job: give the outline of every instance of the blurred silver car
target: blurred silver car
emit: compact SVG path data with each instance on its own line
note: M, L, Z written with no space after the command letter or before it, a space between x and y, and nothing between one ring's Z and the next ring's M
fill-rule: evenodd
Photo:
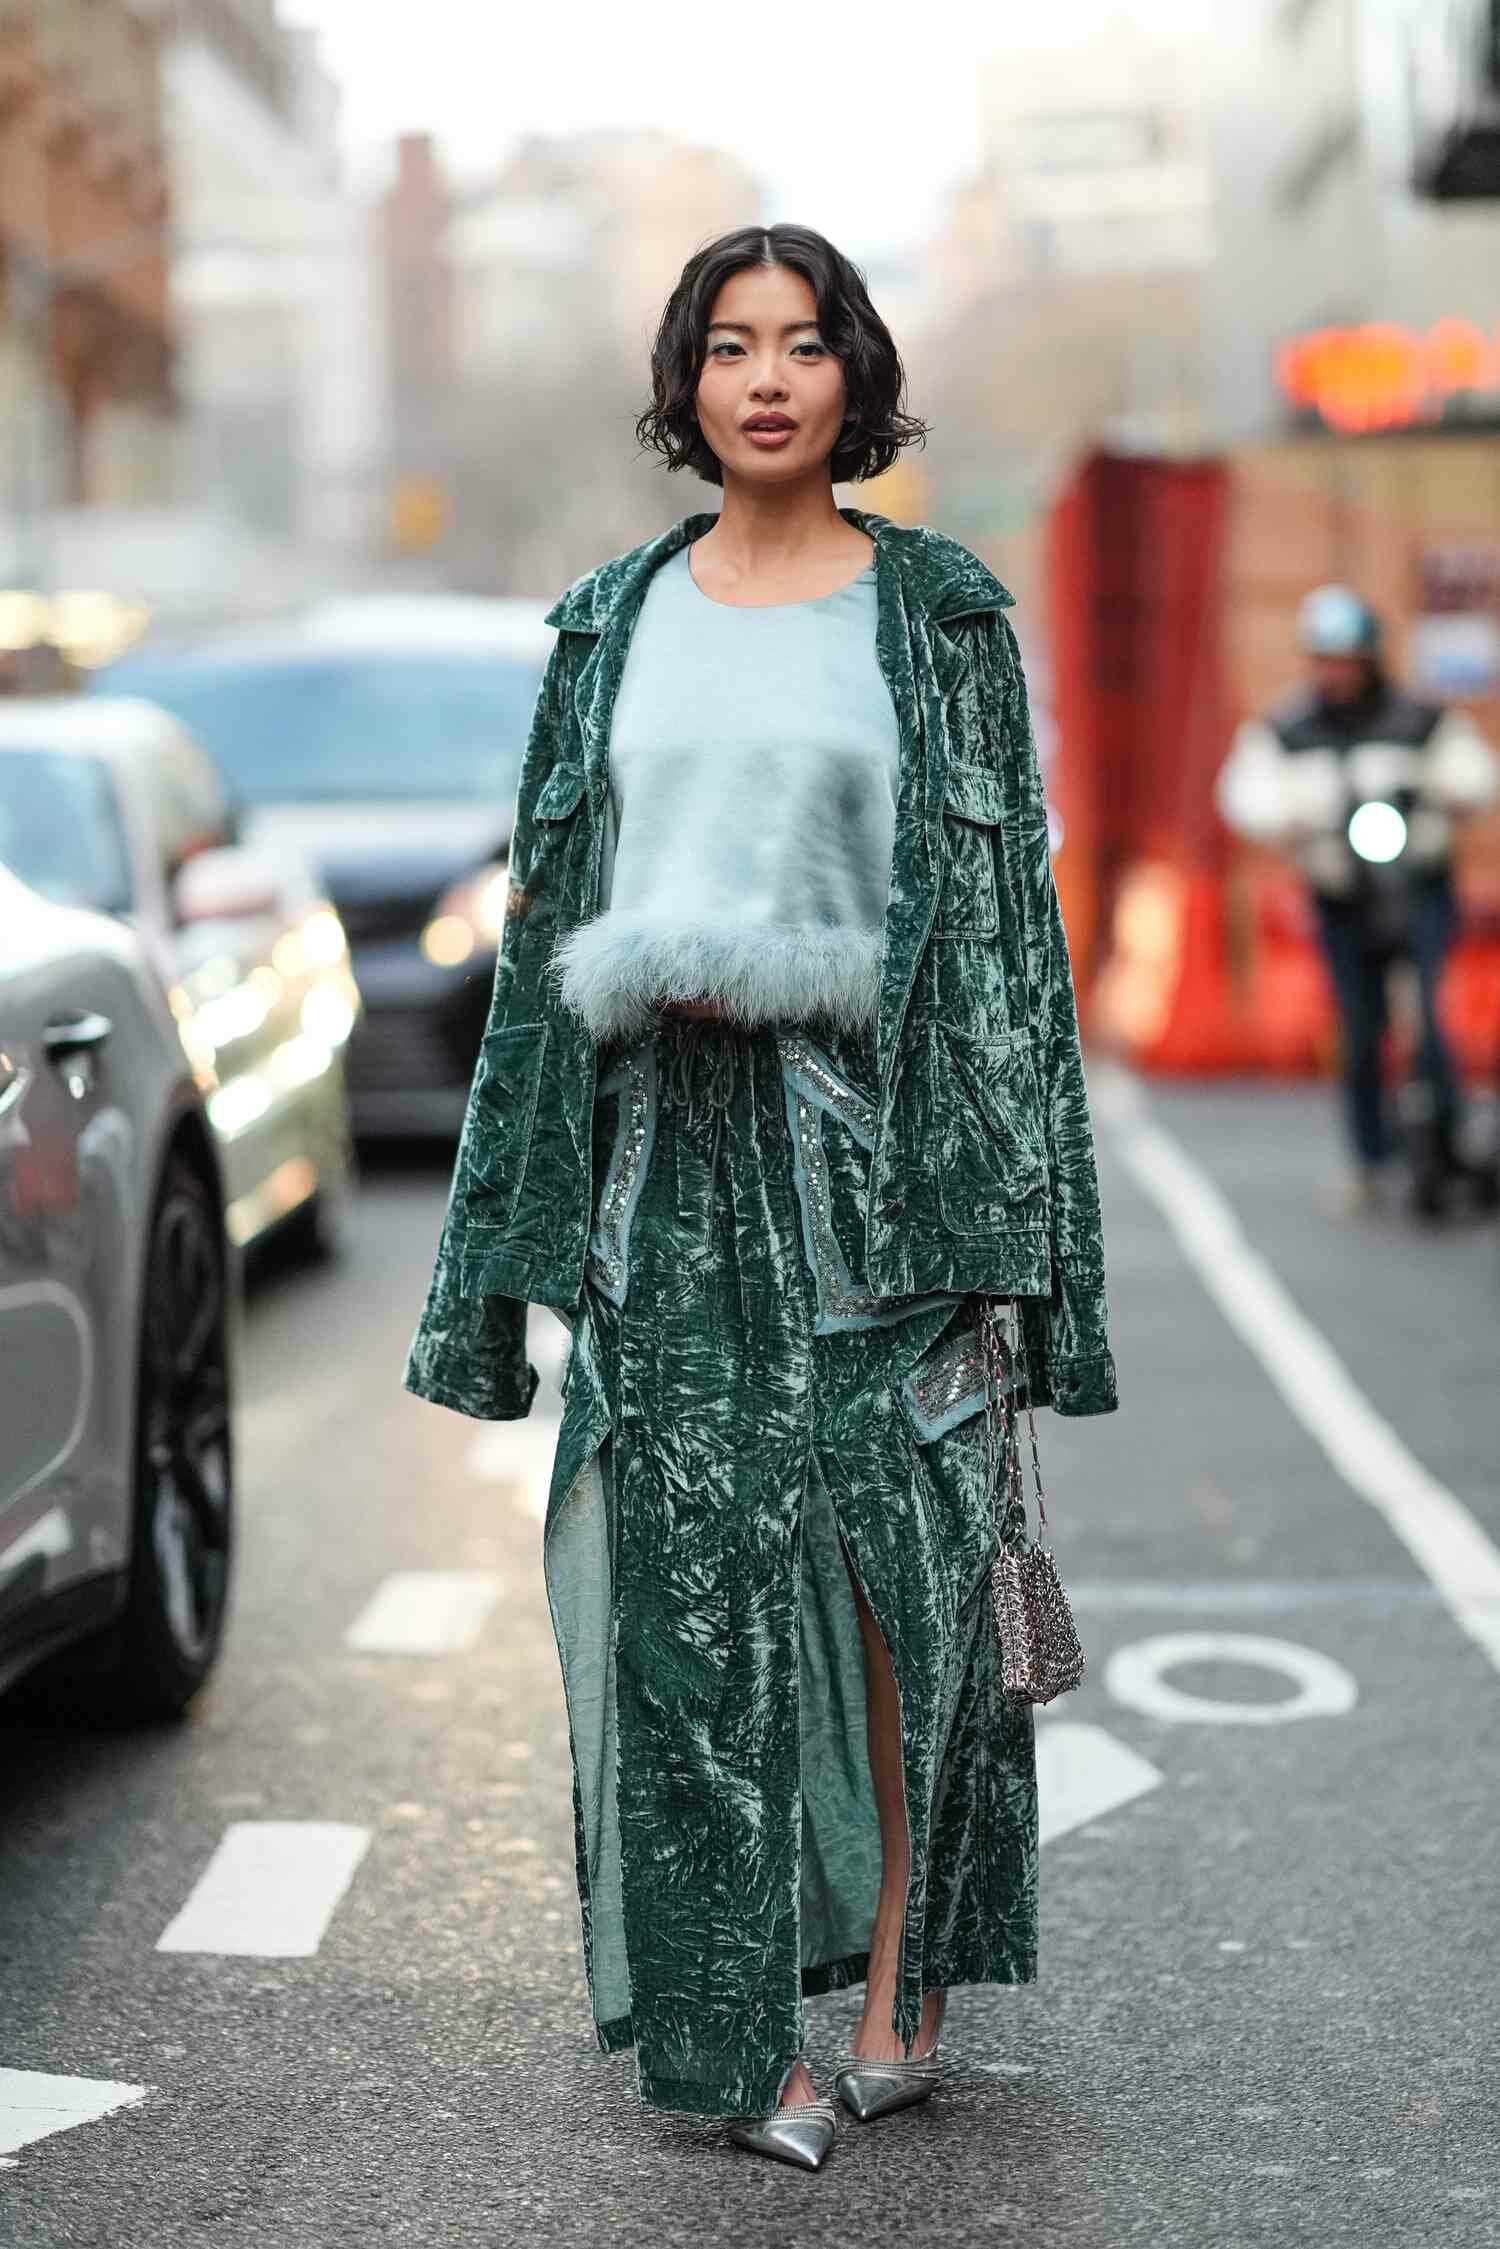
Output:
M238 1245L253 1245L277 1227L293 1227L318 1251L335 1247L350 1187L352 1155L343 1053L359 1007L343 929L302 858L287 848L273 859L238 842L238 814L216 765L173 717L148 703L72 696L0 702L0 862L48 900L116 915L135 929L161 978L206 1098L226 1180L229 1234Z
M229 1372L232 1255L225 1237L219 1154L172 1013L139 940L114 919L49 905L0 869L0 1444L0 1687L43 1659L87 1649L87 1666L110 1706L148 1715L179 1712L211 1669L223 1628L233 1542Z
M245 838L258 849L304 853L347 932L364 1011L349 1044L348 1071L355 1130L361 1137L457 1134L491 994L508 885L508 848L522 754L553 633L541 602L451 595L373 595L323 603L283 625L228 632L179 649L141 646L98 675L92 692L146 696L176 714L216 759L245 808Z

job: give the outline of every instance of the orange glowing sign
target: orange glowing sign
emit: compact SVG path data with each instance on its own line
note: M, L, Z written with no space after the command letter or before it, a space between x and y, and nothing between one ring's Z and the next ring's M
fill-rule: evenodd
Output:
M1461 394L1500 391L1500 329L1491 334L1468 319L1448 317L1424 332L1393 323L1327 328L1292 339L1277 353L1276 374L1282 393L1298 408L1315 410L1330 427L1340 431L1357 432L1408 426L1437 415L1446 401Z

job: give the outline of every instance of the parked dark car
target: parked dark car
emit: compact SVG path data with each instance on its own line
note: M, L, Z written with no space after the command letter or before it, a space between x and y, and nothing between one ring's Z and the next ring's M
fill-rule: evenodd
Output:
M52 905L0 867L0 1440L0 1687L49 1657L85 1672L104 1707L148 1716L180 1712L216 1659L228 1595L233 1542L230 1359L234 1273L215 1138L161 983L139 937L112 917Z
M139 649L98 676L103 692L148 697L177 715L216 758L240 799L245 842L273 854L285 846L309 858L347 933L362 1009L345 1060L355 1129L363 1138L457 1132L488 1005L505 905L508 848L521 756L551 638L541 603L428 595L330 602L283 628L228 635L175 651Z

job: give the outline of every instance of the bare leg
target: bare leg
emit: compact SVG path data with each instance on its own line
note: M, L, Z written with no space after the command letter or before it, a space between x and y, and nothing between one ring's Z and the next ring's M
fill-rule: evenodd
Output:
M881 1835L882 1873L873 1930L863 2012L852 2042L853 2052L872 2060L901 2058L905 2051L892 2026L899 1949L910 1871L910 1851L904 1792L900 1703L894 1672L886 1645L861 1589L850 1572L865 1654L868 1752ZM925 1993L919 2033L911 2051L917 2056L930 2050L940 2032L946 1996L941 1990Z
M910 1850L905 1806L899 1693L885 1642L852 1569L849 1575L865 1650L867 1745L881 1836L882 1866L862 2015L851 2043L851 2051L871 2060L901 2058L905 2051L892 2026L899 1949L910 1871ZM941 1990L926 1993L913 2055L928 2053L940 2034L947 1996ZM799 2061L782 2095L783 2104L813 2100L817 2091L805 2064Z

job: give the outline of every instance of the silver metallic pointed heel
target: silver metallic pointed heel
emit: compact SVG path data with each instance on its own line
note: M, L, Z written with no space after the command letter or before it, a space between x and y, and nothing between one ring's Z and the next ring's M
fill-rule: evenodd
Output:
M861 2122L869 2122L926 2100L941 2082L944 2072L936 2043L928 2053L914 2058L875 2060L845 2052L835 2061L834 2090L852 2115Z
M754 2152L810 2170L820 2168L837 2134L837 2111L833 2100L824 2096L811 2102L786 2104L765 2118L731 2123L728 2135L736 2144Z

